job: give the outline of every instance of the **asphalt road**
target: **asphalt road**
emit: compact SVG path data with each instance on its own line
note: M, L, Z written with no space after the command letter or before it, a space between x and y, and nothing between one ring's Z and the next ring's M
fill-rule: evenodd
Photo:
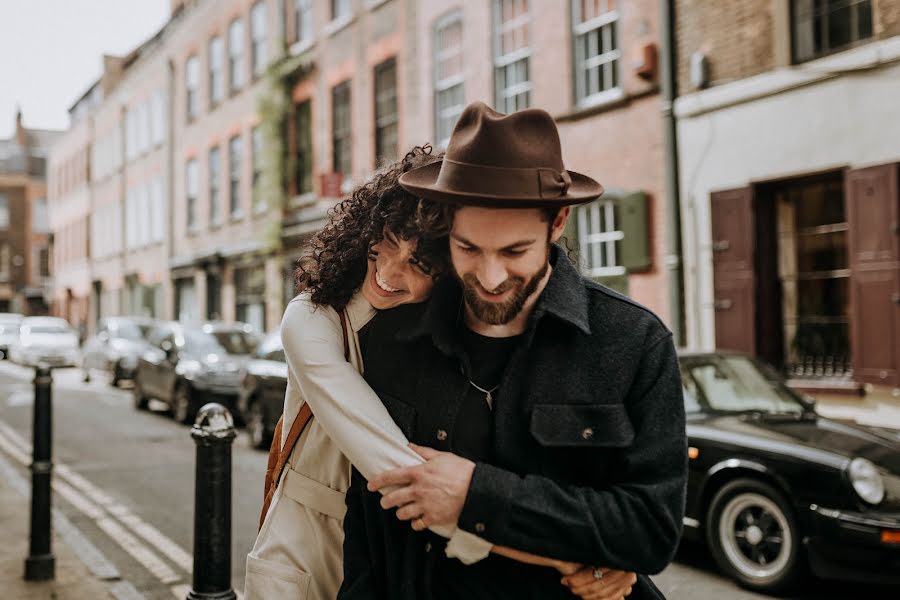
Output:
M164 411L135 411L129 390L112 390L104 380L83 384L76 369L54 371L54 454L56 490L53 501L134 587L148 599L183 597L190 583L193 524L195 447L188 428L172 421ZM233 445L232 578L234 589L243 590L244 560L255 539L267 454L251 448L243 431ZM706 550L698 545L684 544L675 562L654 580L670 599L701 600L723 599L747 600L767 597L744 590L718 574ZM3 362L0 369L0 453L27 478L24 453L31 438L33 396L30 370ZM898 598L900 590L810 580L796 600L828 598Z

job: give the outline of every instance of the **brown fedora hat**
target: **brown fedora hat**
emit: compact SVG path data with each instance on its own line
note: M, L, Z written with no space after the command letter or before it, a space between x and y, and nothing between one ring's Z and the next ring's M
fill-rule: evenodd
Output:
M474 102L465 108L456 124L443 159L404 173L399 180L400 185L412 194L432 200L457 204L499 208L515 208L561 206L584 203L600 197L603 192L602 186L590 177L564 169L558 132L552 117L542 109L527 109L507 115L497 112L481 102Z

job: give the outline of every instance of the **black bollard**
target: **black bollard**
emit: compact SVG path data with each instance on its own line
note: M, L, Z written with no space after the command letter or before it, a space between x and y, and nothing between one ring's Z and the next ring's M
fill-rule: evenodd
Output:
M31 581L41 581L53 579L55 575L55 559L51 547L51 485L52 463L52 406L51 397L52 375L49 365L42 363L35 367L33 419L33 459L31 464L32 478L32 490L29 555L25 562L25 579Z
M232 600L237 598L231 586L231 447L236 434L231 413L219 403L210 403L203 406L198 413L191 434L197 446L195 484L194 540L192 588L186 600Z

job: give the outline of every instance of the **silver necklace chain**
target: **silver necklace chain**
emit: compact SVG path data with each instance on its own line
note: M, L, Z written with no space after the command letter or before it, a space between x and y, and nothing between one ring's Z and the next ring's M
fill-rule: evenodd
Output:
M485 400L491 410L492 408L492 402L493 398L492 394L500 387L499 383L491 388L490 389L486 389L479 386L473 381L470 379L468 379L469 384L477 390L485 394Z

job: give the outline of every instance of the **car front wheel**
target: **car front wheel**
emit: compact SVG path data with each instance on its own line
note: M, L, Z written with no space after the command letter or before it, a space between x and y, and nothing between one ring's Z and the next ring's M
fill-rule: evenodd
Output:
M173 398L173 404L172 408L173 418L177 421L184 424L191 424L194 418L194 409L191 395L191 388L187 383L182 383L177 385Z
M788 591L802 576L802 562L800 554L800 541L795 519L788 503L782 494L769 484L753 479L737 479L723 486L714 496L707 515L706 536L712 555L721 569L745 587L767 593Z
M148 407L148 398L144 394L140 385L136 378L133 387L133 400L135 409L140 410L146 410Z
M251 398L246 426L252 446L259 449L268 449L270 433L266 430L266 421L264 411L259 401Z

